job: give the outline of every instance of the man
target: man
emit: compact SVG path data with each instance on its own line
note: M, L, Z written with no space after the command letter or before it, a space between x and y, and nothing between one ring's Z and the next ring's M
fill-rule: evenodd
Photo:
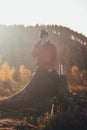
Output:
M55 45L50 42L48 38L48 32L45 30L41 30L40 33L40 39L36 45L34 47L32 53L33 57L36 57L37 59L37 65L38 69L45 70L48 72L50 72L54 70L58 63L57 49L56 49Z
M37 69L34 76L33 77L31 83L32 83L31 88L32 93L33 95L37 95L41 97L43 96L48 97L52 97L56 95L58 89L58 85L59 77L57 73L56 69L55 69L58 63L58 57L57 50L54 44L52 43L51 42L48 37L48 32L44 29L40 31L40 39L34 46L32 52L33 57L36 58L37 65Z

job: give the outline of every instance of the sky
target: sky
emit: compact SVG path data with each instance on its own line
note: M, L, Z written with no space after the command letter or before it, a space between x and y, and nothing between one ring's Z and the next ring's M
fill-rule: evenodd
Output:
M87 0L0 0L0 24L4 24L8 25L17 24L31 25L42 24L55 24L64 26L68 27L73 30L83 34L83 35L87 36Z

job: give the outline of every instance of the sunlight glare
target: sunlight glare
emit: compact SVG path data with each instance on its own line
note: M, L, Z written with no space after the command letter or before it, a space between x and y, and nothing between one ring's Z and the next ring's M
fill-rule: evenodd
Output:
M65 0L67 1L61 0L43 0L45 1L39 0L4 0L0 0L0 24L4 24L8 25L17 24L31 25L42 24L55 24L70 27L70 28L75 30L86 34L87 35L86 25L87 21L86 14L87 10L86 5L86 0L85 1L85 5L84 2L73 0Z

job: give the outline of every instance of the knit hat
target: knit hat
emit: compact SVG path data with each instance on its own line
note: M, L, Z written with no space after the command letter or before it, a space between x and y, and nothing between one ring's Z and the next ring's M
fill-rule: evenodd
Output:
M40 32L40 37L41 39L44 35L48 35L48 32L46 30L42 29Z

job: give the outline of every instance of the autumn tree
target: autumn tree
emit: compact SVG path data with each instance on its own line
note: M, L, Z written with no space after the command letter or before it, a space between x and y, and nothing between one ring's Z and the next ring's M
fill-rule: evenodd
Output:
M78 67L77 66L73 66L71 70L72 80L73 85L80 85L81 81L81 74Z
M10 68L9 64L6 62L5 61L1 67L0 74L0 80L3 81L11 80L12 82L13 78L13 77L15 73L15 68L14 67Z
M19 69L20 75L20 79L24 82L28 82L31 76L32 75L30 70L25 67L25 65L21 65Z

